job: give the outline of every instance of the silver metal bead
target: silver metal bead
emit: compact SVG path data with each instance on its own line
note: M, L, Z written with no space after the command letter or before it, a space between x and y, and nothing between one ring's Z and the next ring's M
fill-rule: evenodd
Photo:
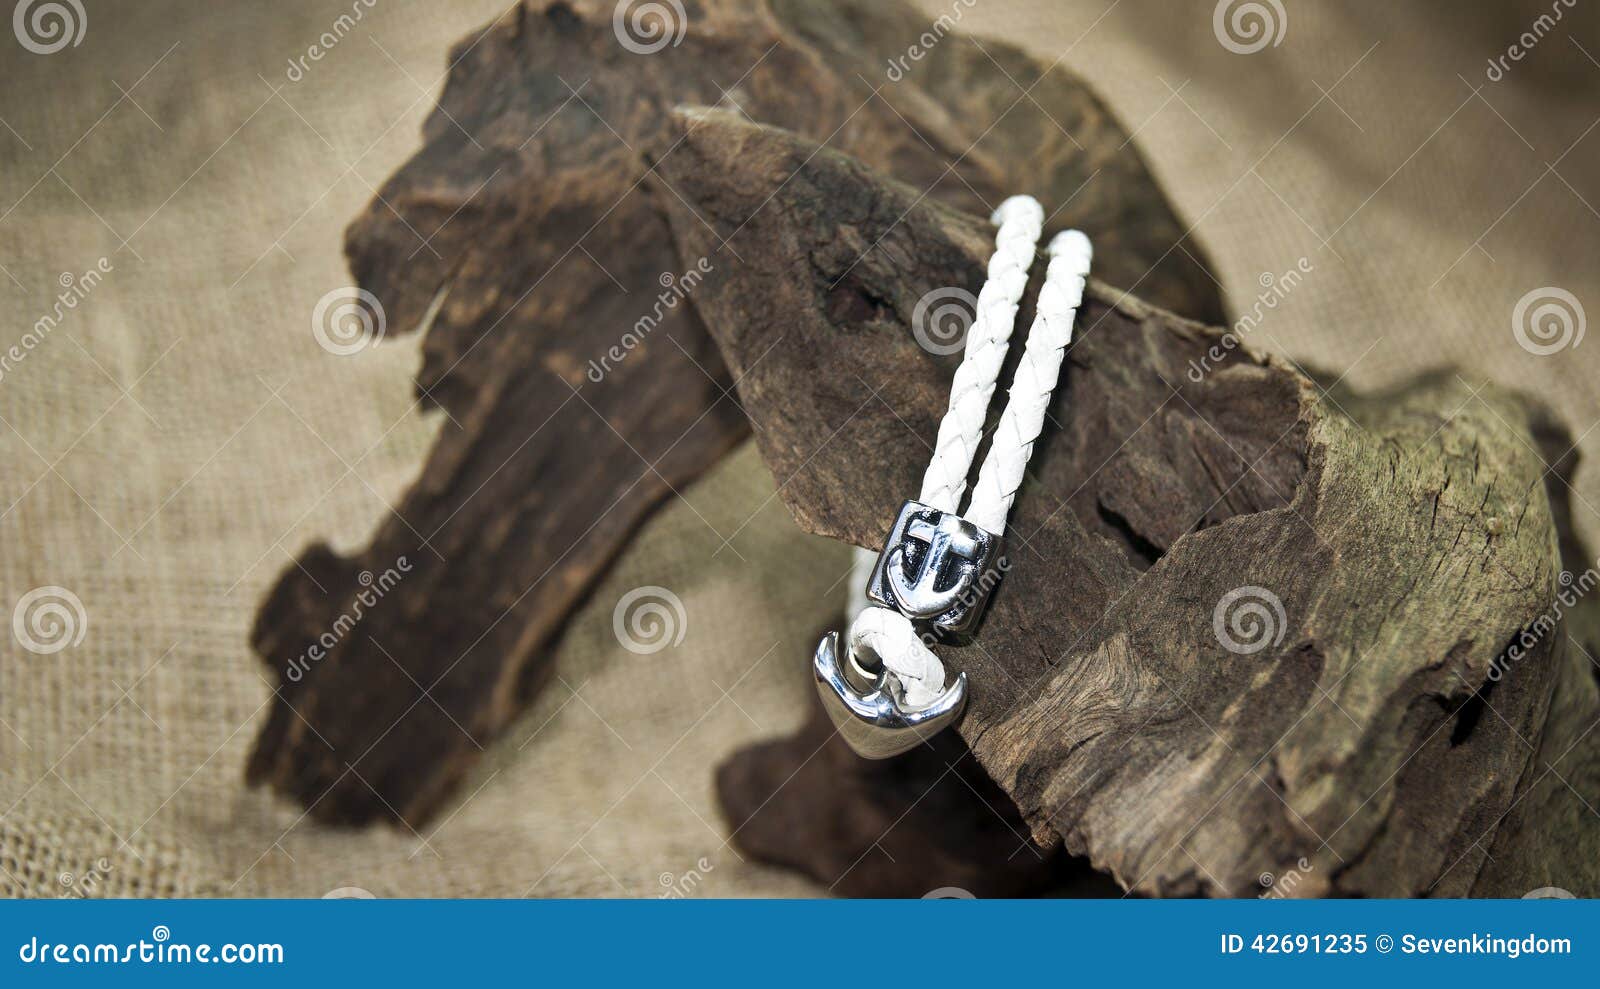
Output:
M951 632L969 632L980 618L990 592L1002 572L996 566L1003 538L987 531L956 514L945 512L911 499L901 507L868 582L867 597L876 604Z

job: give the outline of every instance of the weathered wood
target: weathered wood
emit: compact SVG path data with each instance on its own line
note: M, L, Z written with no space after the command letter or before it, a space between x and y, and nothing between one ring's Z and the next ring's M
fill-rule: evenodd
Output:
M813 704L808 720L796 735L748 747L717 767L717 796L730 825L730 839L747 858L794 868L814 877L835 895L857 897L977 896L1016 897L1049 892L1068 895L1117 895L1117 886L1082 860L1036 844L1009 797L985 773L960 735L950 732L895 760L862 761L842 743L819 704Z
M1012 566L972 642L937 649L973 685L961 732L985 770L1014 801L1040 847L1082 854L1138 894L1258 895L1271 887L1297 895L1520 895L1543 885L1600 894L1600 738L1593 641L1578 643L1568 631L1593 631L1591 599L1556 609L1560 570L1593 575L1591 557L1564 523L1572 439L1537 401L1441 373L1378 395L1331 394L1288 365L1098 281L1091 284L1054 403L1007 531ZM947 285L978 291L993 232L979 218L918 199L916 190L801 137L716 111L681 112L678 150L660 168L686 201L668 205L682 256L711 252L736 229L745 263L721 270L698 289L695 305L718 342L787 506L807 530L875 547L901 500L917 490L958 357L928 354L913 338L917 301ZM728 792L734 809L767 800L792 831L819 830L814 789ZM805 736L740 755L728 775L774 783L773 772L816 746ZM1095 269L1115 272L1118 244L1100 240ZM1521 658L1507 652L1531 628Z
M390 332L426 331L418 399L450 414L419 476L367 547L347 558L315 545L286 571L260 612L252 642L280 685L249 762L248 778L297 799L320 821L357 824L386 818L419 825L442 805L468 765L536 690L561 623L655 505L712 463L747 431L716 349L687 303L658 307L663 278L689 269L674 251L661 208L682 201L661 171L679 152L663 139L676 103L719 103L813 136L914 184L927 201L981 214L1011 192L1031 189L1105 237L1122 278L1179 310L1214 316L1221 307L1195 247L1171 249L1183 232L1124 132L1066 70L1045 68L1011 47L948 36L900 82L886 83L884 62L924 33L927 19L899 3L723 0L695 4L680 41L644 56L619 43L610 0L528 2L456 49L439 109L427 120L424 145L350 229L346 249L356 279L382 302ZM404 556L411 570L352 623L363 574L384 574ZM749 236L706 254L719 270L738 266ZM319 655L294 676L289 667L315 651ZM1011 79L1037 84L1025 99Z

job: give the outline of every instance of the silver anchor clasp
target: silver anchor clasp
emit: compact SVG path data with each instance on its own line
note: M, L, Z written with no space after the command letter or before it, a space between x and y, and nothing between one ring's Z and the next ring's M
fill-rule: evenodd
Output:
M901 508L868 581L867 596L874 604L949 632L967 632L976 624L990 591L1005 563L996 564L1002 539L952 512L909 500ZM829 633L818 645L812 665L817 688L828 715L852 749L864 757L882 759L903 753L960 719L967 697L967 675L962 673L928 705L913 708L907 703L900 680L872 656L866 670L852 648L845 663L840 662L838 633ZM865 690L855 683L867 681Z
M957 721L963 712L967 694L967 676L964 672L929 706L913 710L908 709L898 681L887 670L879 671L869 691L861 691L852 683L839 662L838 632L829 632L818 645L813 662L813 671L824 708L843 738L857 754L869 759L886 759L909 750Z

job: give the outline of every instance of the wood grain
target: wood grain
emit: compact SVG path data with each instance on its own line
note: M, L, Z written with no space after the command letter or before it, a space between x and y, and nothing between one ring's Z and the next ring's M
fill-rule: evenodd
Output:
M1563 577L1595 566L1566 521L1572 438L1537 400L1440 372L1378 394L1330 393L1297 369L1099 280L1091 284L1051 412L1007 531L1012 566L975 638L937 651L973 682L961 733L985 771L1014 802L1038 846L1084 856L1128 890L1147 895L1262 895L1292 880L1294 895L1520 895L1544 885L1600 894L1600 741L1592 597L1562 605ZM957 358L925 352L913 334L918 300L945 286L980 287L992 233L982 219L918 198L917 190L800 136L712 110L678 114L680 148L661 168L686 201L669 209L681 255L710 251L736 229L745 262L706 281L695 306L719 344L786 504L806 530L874 547L924 469ZM738 755L725 774L769 786L768 818L804 822L816 790L774 787L774 771L815 746L805 735ZM1096 271L1111 272L1121 245L1099 241Z
M690 256L676 252L664 213L670 207L698 222L669 166L679 157L670 109L681 103L717 105L821 140L915 186L923 203L982 215L1011 192L1030 189L1062 209L1055 222L1087 225L1117 244L1118 276L1177 309L1215 318L1221 305L1195 245L1175 250L1183 231L1125 132L1077 79L1008 47L950 35L903 80L890 82L884 64L927 30L926 19L899 2L693 2L681 41L645 56L618 43L611 2L529 2L455 47L444 93L424 129L422 146L349 228L346 249L355 279L382 302L389 333L425 333L416 399L449 415L418 476L366 547L345 557L320 544L304 551L263 603L251 640L278 687L248 763L248 779L290 797L323 823L422 825L447 804L465 770L539 689L560 626L651 511L747 435L748 426L719 353L688 299L662 304L665 279L681 280L703 258L720 273L742 267L755 237L731 229ZM384 575L404 559L410 570L373 605L364 575Z

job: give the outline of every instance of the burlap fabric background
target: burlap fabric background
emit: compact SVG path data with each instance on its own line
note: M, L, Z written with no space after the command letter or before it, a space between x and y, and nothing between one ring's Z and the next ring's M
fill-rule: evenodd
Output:
M272 689L246 642L256 603L301 546L318 537L357 546L413 475L439 423L411 407L409 376L419 360L415 336L340 358L315 343L309 317L320 298L347 283L340 231L413 149L454 39L505 10L505 0L376 0L355 29L293 81L287 70L351 3L86 3L82 44L42 56L0 34L0 345L11 347L68 295L56 328L0 368L0 593L5 610L65 599L73 625L64 643L0 637L0 888L13 895L318 895L347 886L382 895L803 895L824 890L789 874L738 861L712 803L710 766L731 748L795 724L810 633L841 604L845 551L795 530L748 447L659 515L573 623L561 646L557 678L530 713L484 757L452 811L425 833L328 831L269 795L242 789L242 765ZM1248 338L1371 388L1441 362L1541 392L1566 414L1585 453L1600 447L1593 382L1600 345L1516 338L1512 317L1528 293L1556 288L1600 313L1600 35L1586 6L1265 2L1272 44L1243 55L1220 42L1212 3L939 1L921 6L1082 72L1129 125L1183 215L1210 249L1236 312L1249 310L1264 280L1306 260L1312 271ZM682 644L645 657L622 650L612 629L612 606L638 585L669 586L685 603ZM1578 524L1599 532L1600 474L1580 473ZM1525 56L1488 70L1526 32ZM1037 114L1022 79L1014 112Z

